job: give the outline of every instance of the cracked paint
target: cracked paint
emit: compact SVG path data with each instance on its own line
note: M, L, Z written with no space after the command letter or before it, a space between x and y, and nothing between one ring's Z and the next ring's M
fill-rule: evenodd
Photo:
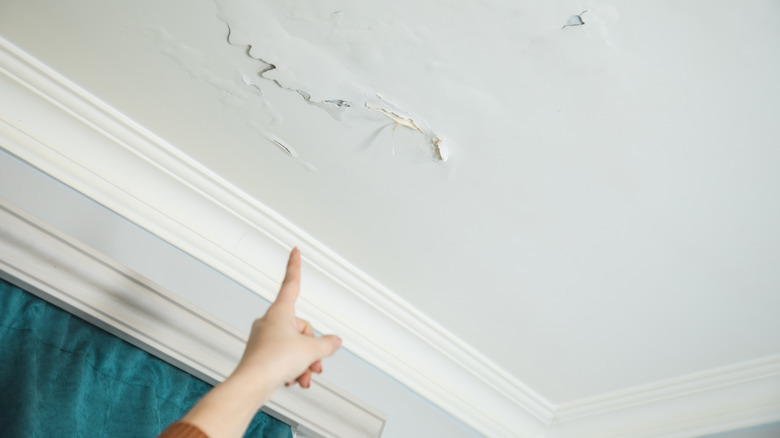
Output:
M229 44L236 46L242 46L247 48L246 55L266 65L265 67L258 71L256 75L265 80L273 82L278 88L296 92L303 97L304 101L309 104L323 109L336 120L340 121L343 113L353 105L342 99L327 99L322 101L314 100L309 92L302 90L288 87L283 85L279 80L266 76L267 73L276 70L276 65L265 60L263 58L252 55L252 44L247 45L237 44L232 42L230 36L232 32L230 25L226 22L228 30L227 40ZM244 75L243 80L245 84L258 90L262 93L261 88Z
M264 94L260 86L252 82L249 76L245 74L242 74L242 80L244 84L250 87L259 92L260 95L264 95Z
M318 107L326 111L333 118L338 121L342 121L342 116L347 109L351 108L352 105L346 101L338 99L332 99L321 101L316 101L312 99L310 94L301 90L296 90L304 99L307 103Z
M396 109L391 110L386 107L393 107L382 95L377 94L378 99L385 103L383 106L375 106L366 101L365 107L370 110L380 113L394 122L393 130L402 126L427 136L431 146L433 159L436 161L447 161L447 155L443 147L443 138L427 129L421 128L415 120L410 116L404 115L402 110Z
M309 8L301 9L294 5L284 6L252 3L253 12L247 10L248 3L231 0L214 0L219 10L218 17L227 27L226 41L230 45L243 48L243 53L258 64L256 71L227 72L225 65L203 70L189 68L188 72L224 92L223 103L237 101L249 88L259 96L264 96L263 85L269 81L280 89L297 93L307 104L321 109L338 122L347 124L366 117L370 112L386 118L394 131L400 127L416 132L425 137L432 162L446 162L450 155L450 143L444 141L444 136L423 118L386 100L368 85L361 85L360 77L350 72L340 54L321 48L312 41L295 36L286 17L290 15L314 26L322 26L327 35L338 35L347 29L352 33L363 32L367 37L363 47L368 47L378 31L384 32L388 25L379 19L370 23L356 25L352 18L353 10L328 11L319 22ZM609 27L615 20L617 15L613 7L596 5L571 16L563 28L585 25L584 14L588 14L588 26L583 29L589 38L600 37L610 44ZM205 60L185 48L168 44L168 54L182 64L214 63L211 59ZM425 32L402 24L391 27L405 43L416 42ZM271 124L280 124L284 118L264 99L262 107L271 113ZM366 62L382 62L381 58L373 59L374 54L368 52ZM395 156L396 143L393 135L392 151ZM265 128L251 124L261 132Z
M616 36L612 30L613 26L618 22L620 14L614 6L606 4L596 4L584 10L578 14L570 16L568 20L561 28L562 30L568 27L581 27L588 38L599 40L614 48L618 48L618 42ZM587 22L585 17L584 17L587 13Z
M565 29L567 27L581 26L585 24L584 19L583 21L582 15L583 15L588 12L588 10L584 10L579 14L573 15L569 18L567 22L561 29Z
M158 27L144 29L144 35L155 43L160 49L163 54L174 62L192 78L205 83L217 90L220 94L219 101L225 108L239 108L246 113L249 119L265 118L273 125L277 125L283 121L283 117L268 100L263 98L264 94L260 86L252 81L251 76L236 68L226 59L203 56L198 50L178 40L164 28ZM253 90L258 99L248 99L244 92L247 86ZM254 121L249 123L258 133L263 131Z
M286 80L279 75L278 60L260 53L263 49L254 44L247 31L239 32L233 23L238 19L227 12L231 9L225 7L226 2L215 1L220 9L219 17L228 28L227 42L233 46L246 47L246 55L262 63L264 67L256 72L256 76L264 80L272 82L279 88L297 93L303 98L306 103L324 110L335 120L341 122L348 111L368 111L381 114L393 122L393 130L401 126L420 133L426 137L430 147L432 162L446 162L449 155L445 149L443 137L432 129L418 117L413 118L405 111L400 110L397 105L392 105L376 92L367 92L368 88L352 83L343 95L332 96L325 98L314 98L316 89L319 97L328 92L320 91L315 83L298 86L288 85ZM280 26L278 22L267 22L267 27L275 27L274 37L286 32L282 29L275 29ZM323 75L339 77L340 68L323 71ZM261 88L244 76L243 81L245 85L255 88L262 93ZM258 16L264 17L271 13L266 5L254 5L264 12ZM340 18L334 24L339 26L344 13L336 10L331 16ZM329 59L321 63L330 66L339 64ZM313 60L325 58L325 54L317 53ZM373 101L365 96L376 96L380 101ZM262 27L258 24L251 27L253 30ZM289 77L291 73L287 68L285 76ZM306 70L316 69L316 64ZM353 102L363 102L359 106ZM263 30L268 34L273 31ZM393 152L396 147L393 142Z
M219 62L204 58L198 50L178 40L164 28L149 28L144 31L146 37L151 39L160 49L162 53L173 61L191 77L204 82L220 91L223 104L240 93L240 85L234 80L225 79L230 77L229 70Z
M271 134L264 134L265 138L270 142L276 146L286 154L293 158L297 161L308 171L313 172L318 170L314 165L302 159L297 151L287 143L275 136Z

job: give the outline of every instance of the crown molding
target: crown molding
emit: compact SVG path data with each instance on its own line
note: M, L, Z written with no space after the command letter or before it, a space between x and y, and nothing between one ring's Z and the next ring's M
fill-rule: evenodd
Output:
M296 309L320 331L340 334L346 348L484 434L492 437L541 436L554 415L552 404L343 259L274 212L151 133L8 42L0 38L0 88L4 97L0 105L0 144L4 149L168 242L268 300L272 300L281 280L276 265L294 245L302 249L306 284Z
M581 438L610 436L632 438L665 438L692 437L732 430L780 420L780 354L760 359L714 369L636 387L578 401L559 405L548 438Z
M773 355L768 357L708 370L670 379L639 386L594 397L575 402L558 405L556 409L556 422L569 422L584 418L598 416L607 413L636 406L647 405L673 399L679 399L691 394L704 393L710 394L723 388L747 384L760 380L765 386L771 381L780 378L780 355ZM777 399L780 401L780 392Z
M223 381L232 371L242 354L246 341L246 337L160 286L14 206L0 199L0 276L137 346L212 384ZM385 416L318 376L314 376L309 390L297 388L280 388L262 410L288 423L302 436L321 438L378 438L385 424Z

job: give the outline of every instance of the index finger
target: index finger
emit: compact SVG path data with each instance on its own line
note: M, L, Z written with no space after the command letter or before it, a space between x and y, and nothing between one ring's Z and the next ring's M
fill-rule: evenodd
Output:
M296 247L291 251L286 270L286 273L279 292L275 301L275 303L290 305L294 305L299 293L300 287L300 271L301 263L300 252Z

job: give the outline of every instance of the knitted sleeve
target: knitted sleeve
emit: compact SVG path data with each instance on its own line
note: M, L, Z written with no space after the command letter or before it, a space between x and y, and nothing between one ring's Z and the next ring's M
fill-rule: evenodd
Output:
M195 426L184 422L179 421L173 423L160 434L157 438L209 438L202 430Z

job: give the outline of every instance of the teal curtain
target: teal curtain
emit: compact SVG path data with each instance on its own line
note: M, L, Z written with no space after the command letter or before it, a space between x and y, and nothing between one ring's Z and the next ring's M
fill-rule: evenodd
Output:
M172 422L179 418L210 389L210 385L94 326L5 281L0 280L0 436L25 437L154 437ZM292 438L289 426L261 412L254 419L245 437Z

